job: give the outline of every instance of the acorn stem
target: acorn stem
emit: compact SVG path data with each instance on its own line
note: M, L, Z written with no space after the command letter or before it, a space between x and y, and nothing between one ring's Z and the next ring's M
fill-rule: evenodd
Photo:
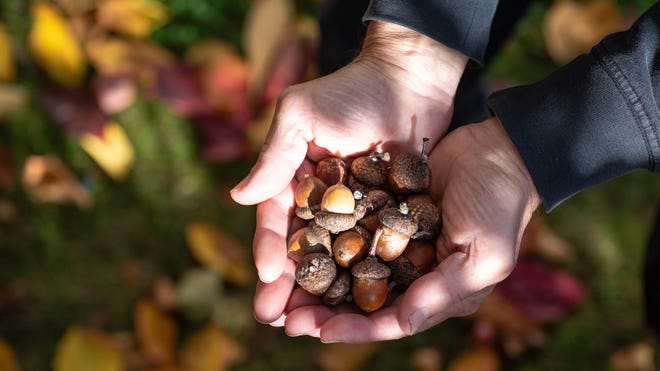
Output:
M382 234L383 233L382 228L378 228L373 235L369 252L369 256L375 256L376 252L376 248L379 240Z
M428 160L428 153L429 139L428 137L424 137L423 140L423 144L421 152L421 157L423 162L427 162Z
M374 162L383 161L389 162L390 158L390 154L387 152L382 153L374 151L369 154L369 159Z
M407 215L409 212L409 207L406 202L401 202L399 205L399 212L405 215Z

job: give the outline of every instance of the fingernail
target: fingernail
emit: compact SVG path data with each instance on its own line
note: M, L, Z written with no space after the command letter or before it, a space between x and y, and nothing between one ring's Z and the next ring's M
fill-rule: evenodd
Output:
M408 318L410 326L410 335L417 333L421 326L427 321L428 317L427 310L423 309L419 309L412 314Z
M336 343L339 342L339 341L331 339L324 339L322 338L320 339L321 343L328 344Z

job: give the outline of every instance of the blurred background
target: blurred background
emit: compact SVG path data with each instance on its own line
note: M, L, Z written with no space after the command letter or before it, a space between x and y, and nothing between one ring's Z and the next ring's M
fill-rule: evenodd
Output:
M277 96L284 87L319 76L356 53L352 48L318 56L321 45L319 18L329 5L321 0L51 0L0 0L0 371L43 370L363 370L654 370L658 364L658 343L644 325L641 278L643 259L655 207L660 199L660 178L647 173L634 173L599 186L565 202L549 215L538 213L526 231L519 266L470 318L452 319L421 334L403 340L356 346L324 345L311 338L288 338L281 329L257 323L252 316L252 298L256 277L250 254L255 209L234 204L227 191L249 171L267 132ZM513 33L486 71L489 90L533 82L583 52L608 33L627 28L653 0L533 1ZM358 30L362 24L347 12L347 26L337 31Z

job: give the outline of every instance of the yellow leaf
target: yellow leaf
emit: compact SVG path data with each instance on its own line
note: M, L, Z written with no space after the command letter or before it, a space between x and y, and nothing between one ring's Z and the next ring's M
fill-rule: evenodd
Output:
M229 369L232 365L245 359L247 353L245 348L231 337L219 327L213 324L207 324L203 328L192 334L186 339L181 350L181 364L186 371L220 371Z
M156 364L163 365L170 364L174 359L178 329L175 321L170 317L157 308L155 304L149 301L142 300L137 303L135 310L135 327L136 337L143 349L147 357Z
M64 336L57 345L55 356L53 362L53 367L54 371L86 371L90 370L101 371L122 371L124 367L120 353L111 340L106 334L98 330L92 329L88 329L77 326L72 326L66 332Z
M335 343L322 346L321 350L315 358L317 363L321 370L326 371L350 371L363 369L367 362L376 352L379 348L378 343L358 344Z
M609 359L609 368L613 371L651 371L656 369L654 358L654 352L655 353L653 345L647 341L641 341L627 346L614 352Z
M29 48L36 61L48 74L54 81L64 86L71 87L80 86L86 71L86 61L78 41L69 25L54 6L48 3L39 2L33 4L31 9L34 21L28 36L28 42Z
M4 25L0 22L0 81L12 81L15 77L16 70L12 55L11 40L6 30Z
M246 248L237 240L232 236L210 223L204 222L192 222L186 228L186 240L193 256L202 264L212 268L229 281L239 285L246 285L252 282L253 278L253 274L250 268Z
M131 168L134 160L134 151L132 145L123 129L116 123L110 122L104 126L102 138L92 134L83 134L80 140L80 145L113 179L118 181L124 179L126 175Z
M147 37L156 28L164 24L168 18L167 8L160 2L153 0L106 0L99 3L97 9L98 19L98 23L102 26L107 28L132 37L141 38Z
M19 369L18 363L15 355L13 350L7 343L0 339L0 370L7 371L18 371Z
M478 347L468 348L451 361L448 367L448 371L497 371L501 369L501 361L500 357L495 350L490 346L476 346Z
M271 63L286 37L295 31L295 10L291 0L258 0L253 1L244 26L244 43L246 50L250 75L250 85L248 91L252 98L261 91Z

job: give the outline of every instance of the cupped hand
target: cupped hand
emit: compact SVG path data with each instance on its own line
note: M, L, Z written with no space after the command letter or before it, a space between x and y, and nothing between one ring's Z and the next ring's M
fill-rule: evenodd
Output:
M451 317L468 315L476 310L495 285L508 276L516 264L519 245L525 227L540 202L539 197L522 159L496 117L480 123L461 127L440 141L431 153L429 160L432 175L431 194L438 202L442 211L443 231L437 241L437 255L439 263L435 270L419 278L394 303L369 315L361 313L344 313L340 310L313 304L311 300L291 308L286 321L287 333L297 335L303 334L320 337L322 341L359 343L399 338L425 330Z
M455 90L467 60L465 56L409 29L394 24L371 22L362 51L352 63L331 75L288 88L281 94L267 139L256 163L248 176L231 191L234 200L242 204L257 204L257 224L253 244L254 258L260 280L254 302L256 319L271 324L284 314L286 304L294 286L292 262L286 257L286 240L293 218L295 175L312 171L314 161L329 155L343 157L378 149L395 153L407 148L419 150L423 137L429 137L433 144L445 133L451 116Z

